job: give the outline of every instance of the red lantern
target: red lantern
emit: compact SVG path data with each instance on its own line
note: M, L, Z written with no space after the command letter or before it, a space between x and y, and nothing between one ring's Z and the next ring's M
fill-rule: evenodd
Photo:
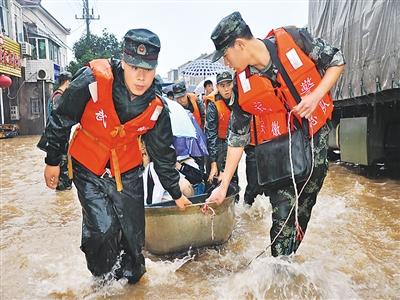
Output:
M0 77L0 88L6 88L10 87L12 83L12 79L9 77L3 74L1 74Z

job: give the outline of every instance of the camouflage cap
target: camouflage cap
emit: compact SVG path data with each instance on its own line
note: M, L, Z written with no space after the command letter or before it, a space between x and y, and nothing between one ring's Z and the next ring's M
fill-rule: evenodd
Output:
M216 79L217 84L227 81L233 81L233 78L230 72L226 71L224 71L224 72L217 74Z
M186 89L185 82L182 81L182 82L177 83L173 85L172 92L173 90L174 96L175 98L179 98L185 95L186 93Z
M158 61L158 55L161 47L159 37L154 33L147 29L131 29L126 33L124 37L123 54L123 60L129 65L146 69L152 69L156 68Z
M211 39L214 43L216 50L213 55L212 60L214 62L221 58L226 50L230 45L248 26L242 18L240 12L234 12L227 16L220 21L213 31L211 35Z

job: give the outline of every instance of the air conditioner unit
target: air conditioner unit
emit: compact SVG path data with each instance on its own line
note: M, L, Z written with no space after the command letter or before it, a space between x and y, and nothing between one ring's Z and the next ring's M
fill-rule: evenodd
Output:
M26 42L22 42L24 43L21 43L21 52L23 56L27 56L31 57L32 55L32 45Z
M36 82L39 80L43 80L47 82L53 82L54 84L54 63L50 60L27 60L26 62L25 75L25 81L28 82Z
M49 72L44 69L39 69L37 72L37 80L48 80L50 79Z

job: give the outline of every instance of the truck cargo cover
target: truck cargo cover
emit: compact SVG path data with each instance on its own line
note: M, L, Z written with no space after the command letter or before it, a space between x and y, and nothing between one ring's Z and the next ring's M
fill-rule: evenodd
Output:
M333 99L340 100L360 96L384 90L400 87L400 1L396 0L376 1L319 1L309 0L309 31L316 37L320 37L342 50L345 56L346 64L345 72L332 91Z

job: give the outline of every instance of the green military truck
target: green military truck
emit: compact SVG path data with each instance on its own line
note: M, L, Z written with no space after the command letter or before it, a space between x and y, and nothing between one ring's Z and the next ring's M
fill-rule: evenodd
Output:
M368 166L374 166L380 163L384 163L388 166L400 166L400 1L396 0L376 1L367 0L363 1L309 1L309 30L314 36L321 37L343 50L346 61L345 72L331 92L335 107L332 120L334 127L329 140L330 150L339 150L341 161Z

